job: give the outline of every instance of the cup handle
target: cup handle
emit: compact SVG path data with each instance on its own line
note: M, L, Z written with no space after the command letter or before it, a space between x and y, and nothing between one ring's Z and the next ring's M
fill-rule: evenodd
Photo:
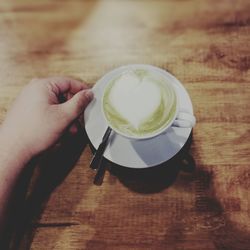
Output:
M196 122L196 117L191 114L184 112L179 112L175 120L172 125L173 127L190 128L194 127L194 126Z

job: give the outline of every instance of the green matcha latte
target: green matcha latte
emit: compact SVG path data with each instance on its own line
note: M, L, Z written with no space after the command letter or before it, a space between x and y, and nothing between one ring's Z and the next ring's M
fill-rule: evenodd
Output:
M111 127L119 133L129 137L140 138L151 137L149 136L154 135L163 130L171 123L175 116L177 107L177 98L173 86L159 73L154 72L142 69L137 69L124 72L110 81L105 88L103 99L102 101L104 114Z

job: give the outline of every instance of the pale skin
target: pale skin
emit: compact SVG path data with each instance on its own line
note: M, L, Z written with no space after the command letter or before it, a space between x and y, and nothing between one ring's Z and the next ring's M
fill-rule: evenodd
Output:
M66 77L53 77L41 79L33 79L22 91L14 102L11 108L8 112L4 121L0 127L0 236L3 231L7 218L7 209L16 183L20 175L30 160L41 153L54 145L59 140L62 135L68 131L72 133L76 133L77 127L75 123L93 97L93 93L84 82ZM61 103L60 98L63 95L65 102Z

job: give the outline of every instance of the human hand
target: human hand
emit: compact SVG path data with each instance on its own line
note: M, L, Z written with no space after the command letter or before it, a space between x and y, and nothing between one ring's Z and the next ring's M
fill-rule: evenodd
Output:
M52 78L34 79L24 88L15 101L0 129L1 139L5 138L5 145L13 150L18 150L24 156L29 159L50 147L57 142L67 129L70 129L73 133L76 129L74 122L84 110L93 97L93 93L88 88L86 84L74 79L62 77L50 77ZM60 103L61 96L66 100L64 103Z

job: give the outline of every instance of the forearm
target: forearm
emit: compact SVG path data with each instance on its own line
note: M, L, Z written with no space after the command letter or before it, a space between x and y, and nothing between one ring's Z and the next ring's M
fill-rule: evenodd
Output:
M43 79L34 79L24 88L14 102L7 114L4 122L0 128L0 237L6 220L8 208L11 198L13 198L13 191L17 183L18 178L26 165L34 156L39 154L55 144L66 131L70 132L75 120L80 116L85 108L92 99L93 95L86 84L80 81L65 77L52 77ZM61 103L60 99L63 95L66 102Z
M16 140L10 140L7 133L0 127L0 236L7 218L7 212L8 206L12 196L12 192L17 182L17 180L25 166L28 162L30 160L30 156L26 153L24 149L21 148L21 142L17 142Z

